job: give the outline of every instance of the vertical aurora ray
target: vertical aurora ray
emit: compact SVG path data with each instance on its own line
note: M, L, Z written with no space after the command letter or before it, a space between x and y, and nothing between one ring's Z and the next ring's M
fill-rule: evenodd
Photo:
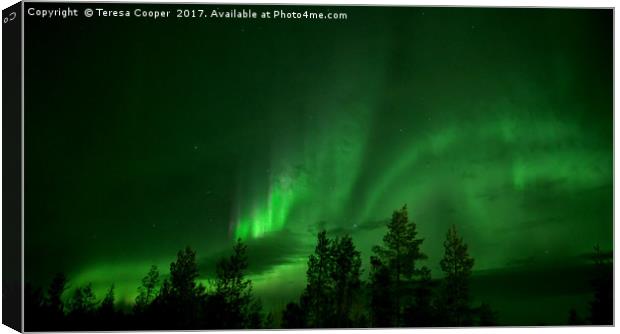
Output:
M305 135L298 142L290 143L284 147L278 147L279 154L275 154L272 160L272 167L277 176L272 178L266 196L257 199L249 212L244 212L242 207L238 220L235 224L235 237L244 239L261 237L268 233L279 231L287 224L300 225L314 224L320 221L334 221L341 217L343 206L350 200L351 192L356 181L364 149L367 133L368 119L371 113L368 109L356 103L344 107L349 113L325 114L322 119L314 120L307 125Z
M282 230L295 202L303 197L303 190L305 187L305 176L300 175L293 179L287 175L281 175L271 184L267 195L264 200L257 203L253 206L247 214L242 213L240 218L236 225L235 233L235 237L243 239L254 238L259 238L270 232Z
M303 230L320 222L335 225L346 220L346 204L353 199L352 193L363 167L363 161L373 116L379 99L373 92L384 89L384 74L382 63L386 61L386 55L378 51L375 59L350 59L347 51L340 54L334 54L332 70L318 73L324 83L320 86L311 81L303 90L305 94L294 106L280 105L272 106L274 124L280 124L278 133L272 133L270 160L267 165L250 166L250 170L268 169L271 173L266 186L259 186L261 178L249 180L240 177L236 212L231 221L236 238L259 238L273 232L280 231L286 227ZM366 80L352 82L350 78L364 71ZM295 117L291 125L291 114ZM386 41L378 41L382 46ZM280 115L287 115L281 120ZM258 188L263 190L250 191Z

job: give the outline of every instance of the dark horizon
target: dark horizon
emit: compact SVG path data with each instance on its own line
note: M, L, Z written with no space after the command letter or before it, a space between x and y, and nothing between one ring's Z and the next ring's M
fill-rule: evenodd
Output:
M196 260L196 253L189 247L178 252L176 260L170 264L170 276L154 265L142 280L135 303L116 303L113 283L103 298L93 293L91 284L71 287L71 279L58 273L48 288L36 287L28 284L25 292L27 330L132 330L158 329L309 328L457 327L476 326L530 326L613 325L612 268L613 253L594 247L593 252L576 257L571 265L529 261L529 267L517 262L512 268L464 273L465 277L460 276L469 291L464 298L467 308L463 322L450 323L450 311L444 307L446 289L450 289L451 266L444 267L443 261L450 261L448 239L444 242L445 252L441 265L443 273L414 274L414 278L395 290L391 282L376 282L380 277L375 263L367 275L360 270L362 254L355 250L355 244L349 235L331 236L324 230L319 233L315 250L308 258L305 288L279 305L264 304L263 297L254 293L252 280L248 278L248 255L253 253L239 238L231 254L224 255L214 264L215 274L205 281ZM320 264L322 235L328 243L331 254L327 259L339 264L331 270L337 275L351 271L341 257L343 241L350 240L353 252L348 255L359 260L349 288L355 295L346 314L347 322L331 321L315 323L309 314L320 311L304 300L314 298L316 279L311 273ZM414 313L406 307L402 310L403 324L385 323L378 302L386 292L407 296L414 291ZM231 293L221 289L231 282L244 282L235 289L247 295L245 315L237 321L230 322L230 316L220 312L230 306L220 305L217 299ZM195 300L183 298L184 274L191 282L191 293L202 306L195 308ZM382 247L389 247L385 238L396 230L393 225L397 219L393 218L388 224ZM413 261L418 270L426 270L426 254ZM372 263L385 255L377 248L373 248ZM468 259L466 241L457 237L465 245L463 257ZM152 290L153 297L145 297L145 289ZM334 285L326 285L320 290L333 289ZM189 320L182 320L186 314L193 314ZM328 297L339 289L325 293ZM179 307L186 310L177 314ZM422 243L429 242L418 236ZM470 270L476 261L472 259ZM540 299L549 299L541 304Z

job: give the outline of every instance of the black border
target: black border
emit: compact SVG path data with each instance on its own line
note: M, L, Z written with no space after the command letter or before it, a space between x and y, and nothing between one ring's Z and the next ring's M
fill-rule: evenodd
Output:
M19 2L2 11L2 45L3 51L2 70L3 94L2 111L2 137L3 143L2 147L3 169L2 175L3 181L2 191L4 195L2 203L3 208L2 221L2 323L15 330L22 332L22 203L22 78L21 74L22 66L22 2Z

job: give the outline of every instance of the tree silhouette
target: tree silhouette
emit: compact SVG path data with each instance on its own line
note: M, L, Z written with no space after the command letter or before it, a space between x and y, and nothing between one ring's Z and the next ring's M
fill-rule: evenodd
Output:
M69 302L69 314L79 315L83 315L93 313L96 307L97 303L96 298L92 289L92 284L88 283L85 287L77 287L74 292Z
M423 239L417 238L417 226L413 221L409 222L407 209L406 205L399 210L393 212L391 221L387 224L388 230L387 234L383 237L383 245L373 247L373 251L380 260L383 265L386 266L392 277L391 282L391 287L393 298L393 307L394 321L393 325L398 326L403 325L403 309L406 304L412 302L410 298L412 284L414 277L421 274L416 266L418 261L428 258L420 249Z
M162 281L157 266L152 266L141 282L132 312L126 314L122 305L116 305L114 284L110 287L101 302L97 302L91 283L75 288L67 298L67 276L56 274L45 293L27 284L24 289L25 326L27 331L70 330L196 329L321 328L348 327L370 327L483 326L497 326L497 314L486 302L472 308L470 300L469 282L474 262L468 251L468 246L458 234L455 226L449 227L444 243L444 254L439 264L444 274L442 280L432 280L430 269L418 263L427 257L419 250L423 240L417 237L416 225L409 221L406 206L394 212L382 245L373 247L367 282L361 280L361 256L350 235L329 238L324 230L318 233L314 252L308 256L305 287L297 302L288 303L277 322L272 310L264 319L260 300L254 296L251 280L246 277L248 266L247 247L239 238L233 247L231 255L220 260L216 265L209 292L198 282L199 274L195 251L188 247L178 252L175 261L170 264L170 274ZM574 308L568 312L568 325L590 324L600 325L613 323L613 281L611 252L603 253L597 245L592 258L594 263L592 273L593 298L590 304L589 315L580 316Z
M435 311L432 304L433 296L433 282L431 278L431 270L425 266L420 268L419 273L420 278L414 284L413 299L413 303L407 306L405 313L405 325L409 327L427 327L432 326L435 322Z
M351 237L347 235L333 239L327 237L326 231L322 230L317 235L317 242L314 252L308 257L308 267L306 272L307 284L300 298L299 304L289 303L284 311L282 323L288 328L294 328L309 327L314 328L337 327L350 327L359 316L353 313L353 305L360 297L361 281L360 277L361 269L361 255L354 245Z
M242 324L242 327L248 329L259 329L263 328L264 321L262 314L262 304L259 299L254 298L251 294L249 294L251 301L247 308L245 312L246 314L244 317L246 322Z
M204 286L195 283L199 275L195 251L188 247L178 252L176 261L170 264L170 278L164 280L157 296L153 302L153 315L156 319L156 327L172 328L177 329L197 329L201 315L201 311L200 307L204 292Z
M178 311L175 307L176 300L171 285L170 281L167 277L162 283L157 294L150 304L143 310L146 314L137 313L137 318L141 326L147 329L172 329L180 322L175 318Z
M135 300L134 309L134 313L140 313L145 311L147 307L155 297L158 293L157 288L159 281L159 272L157 266L152 265L149 270L147 274L142 280L142 285L138 289L139 293Z
M334 327L351 327L353 322L352 307L358 297L361 285L360 275L361 269L361 259L360 252L356 249L350 236L347 235L340 238L336 238L333 243L331 249L333 264L330 277L333 281L334 291L334 300L335 316Z
M56 319L57 320L62 318L64 314L64 304L62 298L62 296L66 290L68 281L66 277L63 273L57 273L54 277L47 291L46 307L52 320Z
M471 325L471 315L469 289L469 278L475 261L468 255L468 248L461 237L457 234L456 226L452 225L449 229L444 244L444 256L440 262L440 266L445 276L443 282L442 290L439 307L446 326L458 326Z
M117 311L115 307L115 298L114 291L115 287L113 283L108 290L105 296L101 302L99 309L97 311L97 321L101 329L111 330L116 328L119 324L119 319Z
M217 265L216 269L215 292L215 298L220 301L223 313L223 317L220 324L221 328L260 328L261 322L261 306L259 301L254 299L252 295L252 282L244 276L248 266L247 255L247 247L239 238L233 248L233 254L228 258L222 259Z
M85 329L92 325L96 309L98 302L92 288L92 284L88 283L85 287L77 287L74 291L69 301L68 305L69 311L67 319L71 325L73 329L79 329L77 330Z
M171 263L170 268L170 278L172 293L182 301L188 301L199 295L201 289L196 284L196 280L199 276L198 267L196 261L196 253L188 246L183 250L178 252L176 261Z
M308 262L308 267L306 272L307 280L307 285L304 291L307 302L305 311L307 312L306 323L308 327L317 328L326 327L333 319L334 310L333 309L334 286L331 277L334 265L331 252L331 248L332 240L328 239L325 230L318 232L317 239L317 243L314 253L310 255Z
M114 292L114 285L115 284L111 285L102 301L99 309L99 313L104 316L109 316L113 314L115 310L114 305L114 299L115 301Z
M371 322L373 327L391 327L395 322L395 314L393 313L394 297L391 289L389 288L393 286L392 277L388 268L388 267L383 264L379 258L375 256L371 256L370 261L371 266L370 273L370 281L369 285L370 293L370 303Z
M594 291L593 299L590 303L590 315L589 319L592 325L613 325L613 276L611 259L611 255L601 252L599 245L594 246L594 253L592 257L594 263L593 276L591 280L591 284Z

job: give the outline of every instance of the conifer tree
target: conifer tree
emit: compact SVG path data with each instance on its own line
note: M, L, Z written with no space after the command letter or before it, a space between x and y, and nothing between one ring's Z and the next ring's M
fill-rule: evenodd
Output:
M159 281L159 272L156 265L152 265L149 270L147 274L142 280L142 285L138 289L139 293L135 300L134 308L134 312L139 313L145 311L148 306L152 301L158 293L157 288Z
M323 230L317 234L317 243L314 253L310 255L308 262L307 275L307 285L304 291L305 297L308 301L306 310L307 314L307 326L315 328L322 328L327 327L328 323L333 320L333 308L334 286L333 281L330 276L333 270L334 265L331 250L332 240L328 239L326 235L326 231Z
M424 265L419 272L419 279L414 283L413 298L413 302L407 306L405 313L405 324L409 327L427 327L435 325L435 311L432 304L433 298L433 282L431 278L431 270Z
M101 302L100 306L97 313L96 321L99 325L100 328L108 330L114 329L117 324L118 320L117 311L115 308L114 284L112 284L108 290L105 296Z
M170 264L170 277L164 280L157 296L152 303L154 310L153 319L156 325L166 328L177 329L197 329L201 315L201 306L205 288L202 284L197 284L196 280L199 276L198 268L195 251L188 246L184 250L180 250L177 254L177 259Z
M47 291L47 296L46 305L49 311L52 318L58 318L64 316L64 304L62 298L62 296L66 290L68 281L65 275L61 273L57 273L54 277Z
M351 327L353 321L352 308L353 304L358 298L361 285L360 275L361 269L361 261L360 252L356 249L352 239L349 235L334 239L331 252L333 261L331 276L334 288L334 327Z
M447 326L456 326L471 325L471 315L469 289L469 280L474 263L474 259L469 256L468 247L457 233L456 226L452 225L449 229L444 244L444 255L440 263L444 276L439 307L441 311L441 316Z
M217 265L216 270L215 293L216 297L223 305L223 317L221 326L224 328L259 328L261 324L261 303L252 296L252 282L244 276L248 267L247 253L247 247L239 238L233 248L233 254L228 258L222 259Z
M83 316L91 314L95 309L97 303L96 298L92 289L92 284L88 283L85 287L77 287L74 292L69 302L69 309L70 315L77 316Z
M392 310L394 322L392 326L399 326L403 325L403 311L404 307L412 302L412 287L416 276L419 276L420 272L417 266L418 262L427 258L427 257L420 249L423 239L417 237L417 226L413 221L409 221L406 204L400 210L394 211L391 220L387 225L388 231L383 239L383 245L373 247L373 251L382 264L389 271L391 278L391 286L386 288L390 289L392 296Z
M111 317L114 313L115 312L114 305L114 284L112 284L108 290L104 298L101 302L101 304L99 310L100 315L104 317Z
M379 258L371 255L370 264L371 262L370 281L368 285L370 291L369 296L370 320L373 327L389 327L394 326L395 320L395 315L393 312L394 298L390 287L392 287L392 279L388 267L383 264Z

